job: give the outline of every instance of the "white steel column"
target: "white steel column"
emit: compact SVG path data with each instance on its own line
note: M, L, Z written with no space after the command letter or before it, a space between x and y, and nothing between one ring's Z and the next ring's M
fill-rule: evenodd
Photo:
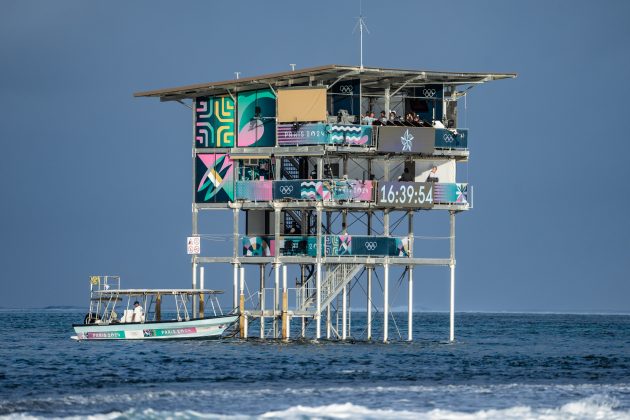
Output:
M273 308L274 316L273 322L274 338L278 338L278 322L279 303L280 305L279 298L279 288L280 278L281 264L276 263L274 268L275 272L274 293L274 304Z
M326 338L329 339L331 338L331 321L332 323L331 316L331 310L330 303L329 303L326 308Z
M345 340L347 336L347 285L343 287L342 294L342 340Z
M244 288L245 282L245 270L242 265L240 268L240 274L239 307L239 316L240 338L247 338L247 334L246 321L244 312L245 302Z
M237 264L233 264L233 307L235 310L238 306L238 285L239 265Z
M261 313L260 320L260 339L264 338L265 332L264 328L265 326L264 321L265 299L265 268L264 264L260 264L260 292L259 301Z
M199 279L200 289L203 290L205 289L205 269L202 265L199 268ZM205 298L204 294L200 294L199 297L199 317L202 318L204 317L205 305Z
M449 263L450 271L450 332L449 337L450 341L455 341L455 269L455 212L451 210L450 215L450 265Z
M322 264L321 262L322 256L322 205L319 201L317 207L317 229L316 244L317 248L316 250L317 264L316 287L316 338L318 341L321 337L321 284ZM318 174L322 171L323 159L319 157L318 162Z
M193 262L192 267L192 289L197 289L197 268L198 264L195 262ZM196 297L194 294L192 297L192 317L196 319L197 309L197 304Z
M384 306L383 337L383 341L386 342L388 341L388 327L389 305L389 301L388 303L389 295L388 287L389 281L389 265L390 264L386 263L383 265L384 269L384 288L383 292Z
M413 337L413 278L413 266L408 266L408 341L412 341Z
M287 339L289 338L288 315L288 301L287 278L287 266L285 263L282 267L282 338Z
M316 320L316 339L321 339L321 276L322 264L318 262L317 264L316 285L316 316L315 314Z
M367 340L372 340L372 276L373 268L368 266L367 277Z

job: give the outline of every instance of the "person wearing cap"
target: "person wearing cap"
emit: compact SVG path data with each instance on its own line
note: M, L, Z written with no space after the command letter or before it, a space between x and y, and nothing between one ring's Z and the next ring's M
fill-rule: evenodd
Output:
M143 309L139 302L140 301L134 301L134 306L132 318L132 322L142 322L144 316Z
M433 163L431 170L428 175L426 181L427 182L432 182L436 183L439 182L439 178L437 176L437 166L434 164Z

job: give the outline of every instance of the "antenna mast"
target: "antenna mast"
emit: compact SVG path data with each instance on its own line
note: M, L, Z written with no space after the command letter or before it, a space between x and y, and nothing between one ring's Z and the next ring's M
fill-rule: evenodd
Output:
M354 28L353 32L356 31L357 26L359 27L360 39L360 67L361 71L364 67L363 66L363 31L365 27L365 31L369 34L370 33L368 29L362 14L362 0L360 2L360 14L358 18L358 21Z

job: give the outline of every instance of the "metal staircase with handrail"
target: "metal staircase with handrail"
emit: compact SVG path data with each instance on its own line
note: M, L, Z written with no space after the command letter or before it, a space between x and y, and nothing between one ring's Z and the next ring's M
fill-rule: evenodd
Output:
M322 308L330 304L333 300L342 290L363 268L364 264L331 264L334 268L331 270L327 270L326 275L321 283L321 294L320 299ZM316 304L316 288L308 282L296 290L296 313L315 313L316 309L312 306Z

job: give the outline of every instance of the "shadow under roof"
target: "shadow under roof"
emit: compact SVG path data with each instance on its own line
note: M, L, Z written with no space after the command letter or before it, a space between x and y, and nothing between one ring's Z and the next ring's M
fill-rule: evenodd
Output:
M361 68L357 66L339 65L334 64L295 70L230 80L139 92L134 93L134 97L159 97L162 101L177 100L202 96L257 89L268 87L284 87L292 85L301 85L310 83L314 85L329 81L335 82L346 78L351 79L360 79L363 86L368 89L382 90L388 85L393 92L401 87L430 84L477 84L495 80L507 79L517 77L516 73L449 72L395 69L372 67Z

